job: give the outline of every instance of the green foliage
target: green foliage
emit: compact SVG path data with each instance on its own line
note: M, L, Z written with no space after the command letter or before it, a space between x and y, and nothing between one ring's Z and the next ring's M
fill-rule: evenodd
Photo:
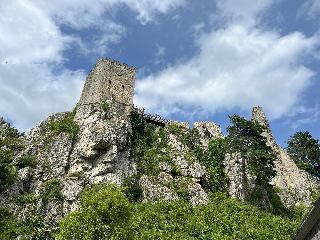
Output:
M308 131L303 132L297 132L288 140L288 144L287 151L290 156L295 162L299 168L307 171L315 176L320 177L320 147L319 140L314 139Z
M228 152L233 153L239 152L248 163L249 170L256 178L255 183L256 187L255 191L246 199L255 204L261 202L264 195L263 190L267 193L269 200L276 199L275 192L270 182L275 175L276 174L274 166L274 162L277 157L271 147L267 145L267 139L262 134L265 129L257 122L253 121L249 121L241 117L235 115L230 117L231 125L227 129L229 133L227 141ZM279 207L275 206L275 209ZM279 201L274 201L275 203Z
M74 139L75 139L79 131L79 127L77 123L74 121L74 117L76 113L76 109L74 109L74 110L66 115L63 119L57 120L50 120L48 124L49 129L55 134L57 135L63 132L67 133Z
M0 136L0 147L3 148L5 147L6 149L11 151L15 151L23 149L23 144L21 138L22 134L19 133L18 130L9 126L9 127L2 130L3 131Z
M19 205L32 204L37 202L39 198L33 194L29 193L25 193L27 194L24 194L16 198L15 200Z
M201 162L206 168L207 172L209 176L209 186L211 191L225 191L228 180L228 179L224 171L224 167L223 163L225 155L226 147L225 139L221 138L216 138L218 139L214 139L209 143L208 150L204 153L202 158L200 158Z
M181 171L180 167L179 167L174 164L172 164L171 176L172 175L174 177L181 176L182 175L182 171Z
M170 133L176 136L180 136L184 134L185 129L184 127L180 125L175 123L171 123L170 125L169 123L168 129Z
M15 179L16 175L16 170L13 163L13 159L16 152L23 149L23 146L21 138L21 134L15 129L8 126L8 127L1 130L0 135L0 193L4 191L12 184Z
M0 208L0 240L9 240L16 239L19 235L19 239L26 240L53 240L53 237L51 233L45 231L44 221L42 217L36 214L32 215L28 217L24 220L19 221L18 219L14 218L11 212L4 208Z
M18 236L17 233L17 228L18 226L16 221L13 217L11 212L8 209L0 207L0 239L5 240L9 240L14 239Z
M171 189L173 189L177 194L180 200L189 201L190 201L190 198L188 188L188 182L173 182L171 187Z
M29 167L33 168L37 166L37 161L35 156L33 155L24 155L19 158L18 159L16 165L16 166L20 168L20 169L25 167Z
M30 240L28 239L35 240L53 240L53 234L52 232L48 232L45 230L45 226L43 217L39 215L35 214L34 214L25 219L24 221L18 222L18 226L17 231L22 238L20 239L26 240Z
M134 158L137 163L137 171L139 175L138 177L144 174L151 175L155 175L159 174L159 162L163 161L166 162L171 163L168 147L168 141L167 136L163 128L158 128L146 124L143 118L143 116L135 111L132 111L131 116L131 126L132 130L130 135L131 147L131 157Z
M78 171L80 172L74 172L68 175L69 177L84 178L85 177L85 173L82 171Z
M40 196L44 202L48 202L50 200L54 200L63 201L63 196L61 192L62 188L62 187L59 179L53 178L43 183L41 190Z
M16 175L16 171L14 167L13 168L12 159L13 157L11 152L9 151L4 150L0 150L0 193L4 191L12 184L15 179Z
M82 209L70 214L60 222L60 231L56 239L75 239L79 240L84 239L88 240L105 239L129 239L128 223L131 217L131 212L128 199L126 199L122 190L113 185L94 185L96 186L87 187L81 195L81 203Z
M73 239L81 240L100 239L121 239L125 240L146 239L238 239L253 239L257 240L274 239L292 239L296 228L300 225L301 218L294 219L282 218L262 211L250 205L242 203L218 192L211 195L211 203L204 205L192 206L190 202L184 201L161 201L154 203L131 203L126 199L122 190L112 185L107 186L99 185L85 190L81 197L81 202L82 208L78 211L71 213L60 222L60 230L56 239L62 240Z
M141 187L139 183L139 177L136 175L129 177L124 180L124 191L125 195L131 203L132 202L137 202L141 200L143 192Z

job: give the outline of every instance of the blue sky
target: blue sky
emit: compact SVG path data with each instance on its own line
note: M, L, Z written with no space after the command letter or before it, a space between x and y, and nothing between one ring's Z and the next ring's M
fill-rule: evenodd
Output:
M287 138L296 131L307 130L316 138L320 139L320 71L319 67L320 49L320 0L299 1L295 0L166 0L159 1L151 0L57 0L53 1L37 0L0 0L0 114L22 131L28 130L51 113L70 110L78 101L86 75L99 58L108 57L116 59L138 68L134 101L136 105L145 107L148 112L159 113L166 118L190 122L203 120L217 122L224 130L228 125L228 114L239 114L248 118L253 106L259 105L263 107L268 117L275 136L281 145L285 145Z

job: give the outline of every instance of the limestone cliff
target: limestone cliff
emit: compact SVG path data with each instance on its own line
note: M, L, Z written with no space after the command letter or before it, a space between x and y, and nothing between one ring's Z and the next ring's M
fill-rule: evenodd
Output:
M54 229L58 221L65 215L79 208L79 195L86 185L111 182L121 185L129 177L138 176L138 182L142 190L142 201L154 201L159 199L174 200L181 198L186 198L194 204L203 204L208 202L208 175L206 167L195 158L192 147L197 146L207 149L210 141L215 138L223 138L220 127L216 124L211 122L202 122L194 123L193 129L189 129L188 124L170 121L164 125L153 125L143 120L144 115L143 111L133 107L134 69L111 60L100 60L88 77L80 100L73 112L53 114L25 134L18 137L23 146L20 151L14 153L14 158L17 162L20 156L27 155L34 157L34 164L19 167L14 163L17 174L17 178L6 191L0 194L0 206L11 209L20 220L35 214L43 215L48 231ZM305 172L298 169L287 153L276 144L264 114L261 108L253 108L253 120L258 121L267 128L266 136L269 143L277 154L278 158L276 164L277 175L273 180L273 184L280 189L280 196L286 205L290 206L301 202L309 205L311 192L320 184ZM153 131L154 145L149 148L150 155L145 156L155 159L157 171L150 174L138 172L141 168L133 152L132 138L133 130L131 112L138 114L142 119L143 123ZM225 171L229 178L229 183L228 187L230 195L244 200L247 189L243 183L245 178L251 183L252 178L246 169L246 161L236 154L225 156ZM12 128L1 119L0 124L0 137L5 138L6 129ZM28 201L17 201L17 199L26 199L28 195ZM180 136L188 137L187 141Z

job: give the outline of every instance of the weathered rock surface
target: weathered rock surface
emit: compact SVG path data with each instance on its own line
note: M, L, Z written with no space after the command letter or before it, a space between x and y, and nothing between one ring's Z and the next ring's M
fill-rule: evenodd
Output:
M289 207L294 205L301 204L310 205L312 200L311 196L312 192L316 190L319 186L319 181L308 173L304 171L299 169L294 162L289 156L286 151L279 146L275 141L273 136L267 119L261 107L254 107L252 114L252 120L258 121L260 124L266 128L265 136L268 141L268 143L277 154L277 159L275 163L276 172L277 174L272 181L273 185L280 189L279 195L281 199L285 205Z
M276 142L273 136L267 119L261 107L254 107L252 113L252 121L256 121L267 129L262 135L267 138L267 143L273 150L276 154L277 158L275 164L276 175L272 180L271 184L275 186L281 199L285 206L290 207L296 205L303 204L309 206L313 200L311 196L313 191L317 191L320 185L319 181L308 173L298 168L294 162L289 156L284 149L281 148ZM250 191L254 189L255 185L254 184L255 180L248 170L247 164L245 159L241 158L240 154L226 154L225 161L225 171L229 179L229 194L243 201L250 193ZM267 205L270 203L266 203L263 205Z
M10 209L21 219L25 219L36 213L42 215L49 229L54 229L58 221L67 214L79 208L79 195L86 185L111 182L121 185L124 179L137 173L136 160L132 159L130 145L130 134L131 130L130 115L132 105L135 69L126 66L110 60L103 60L98 62L96 66L88 76L85 87L72 119L78 128L77 135L73 134L66 129L62 131L55 131L51 125L56 122L62 122L71 116L69 112L54 114L20 137L24 147L20 152L15 153L16 157L15 161L24 154L34 156L37 165L23 167L17 170L17 179L4 193L0 194L0 206L4 206ZM193 204L204 204L209 201L207 185L208 175L206 169L191 153L191 147L179 138L178 134L174 134L168 130L173 123L184 131L188 131L189 123L172 122L163 127L168 137L168 149L162 149L170 158L170 164L164 160L159 161L159 172L154 176L142 175L139 182L143 192L143 202L147 201L187 199ZM277 176L273 180L273 184L281 190L280 197L288 207L299 203L310 204L312 190L319 186L318 181L305 172L299 170L287 153L277 145L273 137L266 118L261 108L254 108L252 118L267 128L265 135L278 157L276 163ZM229 191L230 195L243 200L254 187L255 180L246 167L246 161L238 154L227 154L224 161L226 174L229 178ZM196 122L193 129L199 134L200 145L206 150L212 138L223 138L221 130L217 124L210 122ZM11 126L0 118L0 140ZM32 201L20 206L15 199L26 195L32 195ZM52 196L52 190L56 195Z
M214 138L223 138L223 135L220 126L213 122L195 122L193 126L194 128L198 130L202 144L205 147L207 147L211 139L212 140Z

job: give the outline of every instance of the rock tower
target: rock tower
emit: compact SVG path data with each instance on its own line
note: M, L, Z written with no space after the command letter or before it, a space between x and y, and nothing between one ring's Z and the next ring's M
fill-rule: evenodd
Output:
M106 102L111 102L116 103L128 108L132 107L135 81L136 68L123 64L113 60L107 59L100 59L96 64L90 73L86 80L82 94L79 103L81 105L92 104Z
M308 173L298 168L294 162L290 157L286 151L277 144L274 138L267 119L261 107L254 107L252 113L252 120L256 121L260 124L265 127L265 131L263 134L267 139L267 144L273 149L276 154L277 158L275 162L275 169L277 173L273 179L272 184L278 188L279 193L278 193L283 203L288 207L295 205L302 204L309 205L311 204L313 191L319 186L319 181Z

